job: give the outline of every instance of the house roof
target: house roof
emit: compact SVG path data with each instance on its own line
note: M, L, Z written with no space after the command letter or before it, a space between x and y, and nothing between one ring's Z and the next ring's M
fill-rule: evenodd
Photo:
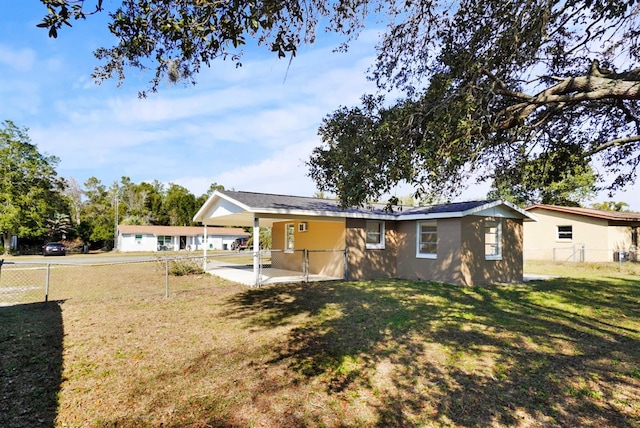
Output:
M204 235L204 227L200 226L170 226L148 225L119 225L118 229L121 234L145 234L171 236L193 236ZM207 235L211 236L215 235L230 236L249 236L249 234L240 228L216 227L207 227Z
M587 208L558 206L554 205L536 204L525 208L526 211L531 211L539 209L583 216L619 222L633 222L635 223L640 222L640 213L624 212L599 210Z
M295 196L235 191L215 191L195 215L193 220L203 223L221 225L252 226L256 217L261 226L269 226L275 221L281 221L285 219L314 219L326 221L341 221L345 218L357 218L387 220L406 220L462 217L468 215L480 215L521 218L527 220L535 220L535 218L521 209L509 203L500 201L474 201L444 204L421 207L400 207L394 212L385 211L383 203L365 207L341 208L338 200Z

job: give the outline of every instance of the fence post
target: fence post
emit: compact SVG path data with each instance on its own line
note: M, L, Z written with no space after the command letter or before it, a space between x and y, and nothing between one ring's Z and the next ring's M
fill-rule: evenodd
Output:
M45 285L45 303L48 302L49 287L50 281L50 263L47 263Z
M309 250L307 249L303 249L303 254L302 252L303 258L303 273L305 282L309 283Z
M0 279L1 277L2 266L4 262L4 259L0 259Z
M344 253L344 267L343 280L348 280L348 273L349 275L348 268L348 248L345 248Z

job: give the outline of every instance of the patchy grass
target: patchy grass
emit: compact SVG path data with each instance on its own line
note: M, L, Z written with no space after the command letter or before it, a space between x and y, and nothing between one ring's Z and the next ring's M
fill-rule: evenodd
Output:
M1 374L0 399L9 403L8 412L0 412L0 426L92 426L96 427L187 426L345 427L350 426L589 426L632 427L640 424L640 283L637 273L624 273L610 268L578 269L573 265L561 272L557 266L536 271L564 277L530 284L466 288L430 283L393 280L299 284L250 289L208 277L187 278L183 289L167 299L152 297L83 298L79 295L54 303L0 308L0 362ZM133 289L140 280L129 283Z

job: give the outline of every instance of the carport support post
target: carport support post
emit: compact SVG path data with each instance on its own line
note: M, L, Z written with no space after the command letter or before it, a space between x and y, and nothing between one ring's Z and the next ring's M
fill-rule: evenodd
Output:
M254 215L253 224L253 268L255 276L255 285L256 287L260 286L260 237L259 218Z
M204 224L204 232L203 241L204 239L203 245L204 249L203 258L203 271L206 271L207 267L207 247L208 233L207 224Z

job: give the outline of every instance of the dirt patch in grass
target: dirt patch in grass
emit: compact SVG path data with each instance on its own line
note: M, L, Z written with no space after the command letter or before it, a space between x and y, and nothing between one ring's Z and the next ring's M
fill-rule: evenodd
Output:
M469 288L410 281L343 282L284 285L252 289L206 277L184 279L183 289L167 299L155 297L74 298L48 306L42 313L26 307L0 308L3 399L21 397L24 404L0 415L0 426L96 426L107 427L172 426L264 426L269 427L320 426L592 426L631 427L640 425L640 285L636 278L608 270L586 275L527 284ZM36 358L33 368L24 371L16 361L38 353L39 345L23 330L27 319L42 319L37 325L58 325L42 334L50 341L52 368ZM35 397L3 382L8 379L34 385L44 376L49 380ZM38 394L49 398L46 405L38 409Z

